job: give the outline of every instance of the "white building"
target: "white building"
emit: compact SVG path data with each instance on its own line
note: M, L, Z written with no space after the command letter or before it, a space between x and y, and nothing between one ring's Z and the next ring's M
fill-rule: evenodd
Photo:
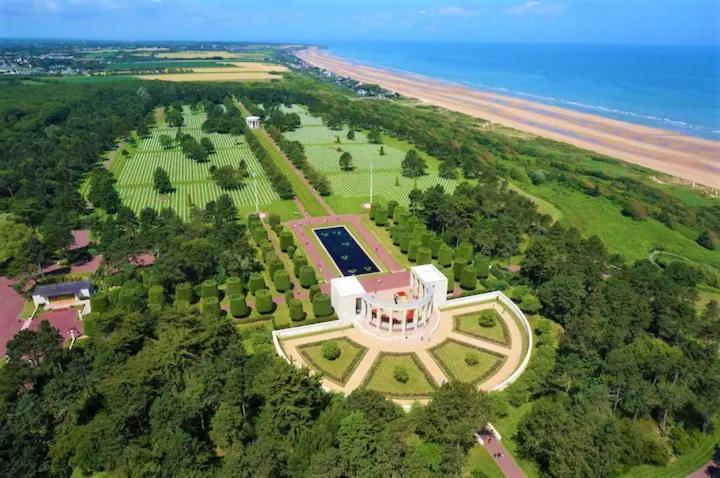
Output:
M260 127L260 118L257 116L247 116L246 119L246 123L249 129L256 129Z

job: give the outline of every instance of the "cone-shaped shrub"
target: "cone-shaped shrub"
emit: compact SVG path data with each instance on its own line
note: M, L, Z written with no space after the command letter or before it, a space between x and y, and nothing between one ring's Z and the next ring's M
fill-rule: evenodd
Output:
M477 270L472 266L465 266L462 272L461 277L461 287L466 290L473 290L476 288L477 280Z
M201 297L204 299L213 297L218 298L218 286L216 281L212 280L205 280L201 285Z
M454 283L455 285L453 270L452 268L448 268L443 270L443 272L447 279L448 283L447 288L447 292L450 293L454 291Z
M90 303L92 312L102 313L108 310L109 304L108 296L102 293L98 293L90 299Z
M400 244L400 248L401 252L406 253L407 253L409 245L410 242L412 238L412 234L407 232L402 234L401 233Z
M315 271L310 265L305 265L300 268L299 273L299 277L300 285L304 288L308 288L317 283L317 280L315 275Z
M372 220L374 220L377 209L380 207L378 203L373 202L371 205L369 212L369 218Z
M396 223L402 226L406 225L409 221L411 215L408 211L403 208L403 209L400 210L399 214L397 214Z
M301 267L307 265L308 263L307 259L302 253L298 252L294 255L293 259L294 273L296 277L299 277L299 274Z
M239 277L229 277L225 283L226 289L225 291L227 296L232 297L240 295L243 293L242 282Z
M490 260L486 257L476 254L474 258L473 265L477 272L479 278L487 278L489 274Z
M393 242L394 245L399 246L400 244L401 237L403 233L403 229L398 226L395 226L391 231L391 235Z
M217 297L204 297L201 302L201 310L203 315L209 317L216 317L220 315L220 305L219 301Z
M459 245L455 252L455 258L461 258L468 262L472 260L473 251L473 247L471 243L464 241L459 244Z
M279 214L275 213L270 213L268 218L268 222L271 227L276 226L280 224L280 218Z
M289 275L285 270L281 269L274 272L273 276L273 280L275 285L276 290L280 292L284 292L292 288L292 286Z
M430 241L429 247L430 247L433 259L434 258L438 258L438 254L441 246L443 245L443 241L441 238L437 237L433 237Z
M305 316L305 313L303 309L303 305L301 300L293 298L294 299L289 300L288 303L289 312L291 321L295 322L304 320Z
M429 247L430 245L431 240L433 239L434 235L432 232L426 232L421 235L421 240L423 248L424 247Z
M460 258L458 258L453 261L453 270L454 278L456 281L460 281L461 279L462 272L467 263L464 259Z
M255 294L256 304L256 308L259 314L268 314L274 312L274 304L270 291L266 289L259 289Z
M175 291L175 298L176 302L181 301L185 301L189 303L192 303L194 299L194 293L191 284L187 283L181 283L176 286Z
M256 227L253 231L253 237L256 243L259 244L263 242L263 241L267 239L267 233L265 229L261 227Z
M245 297L242 295L237 295L235 296L230 296L229 303L229 311L233 317L240 318L246 317L251 313L247 305Z
M283 252L287 252L290 247L294 246L294 239L292 233L289 231L284 231L280 234L279 239L280 243L280 247Z
M316 285L311 286L309 290L309 297L311 301L314 297L316 295L321 292L321 288L319 284L314 284Z
M148 291L148 303L152 308L157 309L161 308L165 302L165 293L164 288L160 285L155 285L150 287Z
M418 250L421 246L421 242L418 240L411 240L409 243L407 253L408 260L413 261L413 263L416 259Z
M430 264L432 261L432 256L430 248L426 247L420 247L417 252L416 259L416 263L419 265Z
M438 251L437 260L438 264L442 267L447 267L451 265L453 260L453 249L446 244L440 246Z
M284 266L281 260L275 257L268 262L268 270L271 276L272 278L276 272L280 270L284 270Z
M375 212L374 217L374 221L377 226L385 226L387 223L388 213L387 209L383 208L384 207L379 207Z
M254 272L250 274L248 285L248 289L251 293L255 294L258 290L265 289L266 285L263 277L261 273L257 272Z
M387 209L387 214L388 218L393 217L394 217L394 212L395 210L398 206L398 202L394 200L390 200L392 201L389 201L386 207Z
M421 238L423 234L427 231L427 228L424 224L420 223L415 223L413 227L412 232L415 237Z
M318 318L327 316L332 315L333 311L331 304L331 300L328 294L320 293L316 294L312 301L313 308L313 312L314 316Z

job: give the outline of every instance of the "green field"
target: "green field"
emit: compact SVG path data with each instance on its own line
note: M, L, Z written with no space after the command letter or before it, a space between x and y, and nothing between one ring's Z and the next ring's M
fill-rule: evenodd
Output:
M299 347L299 351L307 361L317 372L321 373L326 377L342 385L346 383L348 379L359 363L367 351L366 348L345 337L333 339L338 345L341 351L340 356L334 360L327 360L323 355L322 350L323 344L328 341L322 341L309 344Z
M417 357L413 354L397 354L383 353L377 359L372 368L368 373L364 383L364 387L395 398L420 398L429 396L436 387L433 381ZM395 380L394 371L396 366L402 366L408 371L409 379L405 384Z
M262 210L281 213L284 219L295 217L296 209L292 201L281 201L264 175L263 170L243 137L212 133L207 134L200 130L206 114L199 112L191 112L187 106L184 110L185 125L181 130L199 140L204 137L210 138L217 151L210 156L208 162L198 163L186 157L178 147L166 150L160 146L159 137L164 134L175 138L176 129L161 123L151 130L151 135L141 140L136 149L128 158L117 164L113 164L112 170L118 179L117 188L124 204L138 212L147 206L157 210L170 206L183 218L188 219L191 203L201 208L224 193L232 197L239 210L245 214L255 210L255 186L257 186L259 204ZM256 174L256 183L251 179L247 180L244 187L238 190L224 191L210 178L209 167L227 165L238 166L241 160L245 161L250 172ZM176 191L165 196L158 194L153 187L153 173L158 166L166 170Z
M502 320L496 314L495 323L492 327L484 327L479 324L480 311L467 314L459 315L453 317L453 327L457 332L482 339L486 339L504 345L510 345L509 334Z
M473 347L451 339L448 339L439 345L431 349L430 352L446 374L449 379L472 383L477 383L487 377L501 366L505 359L499 356ZM471 365L466 363L465 358L470 353L474 353L479 360L477 364Z
M364 132L356 131L354 140L347 139L348 127L335 131L323 125L322 120L307 113L304 108L296 105L283 109L300 114L302 126L296 130L285 133L286 138L303 143L308 160L315 169L325 174L331 183L333 194L326 200L337 213L361 212L361 204L369 201L370 187L370 168L372 163L373 171L373 200L382 203L392 200L404 205L408 205L408 193L416 187L423 190L440 183L447 192L453 192L457 181L440 178L437 172L438 160L420 152L421 156L426 159L428 166L428 175L415 179L406 178L401 175L401 162L411 145L392 138L383 138L384 156L379 155L381 145L369 143ZM355 169L351 171L340 171L339 158L343 152L349 152L352 156ZM339 137L340 143L336 142Z

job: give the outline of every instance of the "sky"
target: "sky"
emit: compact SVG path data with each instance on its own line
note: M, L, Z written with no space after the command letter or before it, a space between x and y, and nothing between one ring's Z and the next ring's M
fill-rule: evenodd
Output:
M486 0L464 1L425 0L62 0L0 0L0 38L54 38L128 40L272 41L277 42L329 43L345 40L461 41L499 42L658 44L713 44L720 47L720 0Z

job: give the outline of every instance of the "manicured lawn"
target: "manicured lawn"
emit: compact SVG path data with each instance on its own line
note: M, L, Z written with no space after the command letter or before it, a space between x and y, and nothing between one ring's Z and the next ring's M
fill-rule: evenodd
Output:
M429 351L450 379L471 383L476 383L487 377L501 366L505 359L499 356L473 347L451 339L449 339ZM468 365L465 360L467 356L472 353L477 357L478 363L474 365Z
M317 371L332 380L340 384L345 384L350 376L357 366L360 361L367 351L366 348L347 338L332 339L339 347L341 352L340 356L334 360L328 360L324 357L322 352L323 344L329 341L323 341L305 345L299 348L300 351L309 364Z
M26 300L24 304L23 308L21 312L21 317L25 319L29 318L32 313L35 309L35 305L33 301L31 300Z
M292 168L288 160L283 157L264 129L255 130L256 136L268 153L269 156L281 170L285 172L292 186L298 200L300 201L311 216L325 216L327 212L307 186L295 172Z
M466 468L466 472L470 474L474 471L481 472L489 478L505 478L505 476L498 466L493 458L483 446L479 444L475 444L468 452Z
M457 332L505 345L509 345L509 334L502 320L493 309L485 309L491 310L495 313L494 317L495 321L493 327L484 327L480 325L479 320L482 311L474 312L467 314L453 316L454 328Z
M427 397L434 391L435 386L432 379L414 354L395 354L383 353L378 358L366 377L364 387L392 397L401 398L416 398ZM395 379L394 372L396 366L404 367L410 377L406 383L402 383Z
M177 130L161 122L151 130L150 136L141 140L128 157L123 156L121 150L117 153L110 168L117 178L117 188L124 204L138 212L147 206L157 210L170 206L183 218L188 219L192 204L202 208L209 202L227 193L234 201L241 213L246 214L255 211L255 187L261 210L277 209L289 218L296 211L290 201L281 201L243 137L213 133L205 133L200 129L206 117L204 112L193 112L185 106L183 133L193 135L198 141L206 136L213 142L216 152L210 155L207 163L198 163L186 157L178 146L167 149L161 147L159 137L164 134L174 138ZM209 166L237 166L244 160L249 171L256 174L256 180L247 179L241 189L229 191L223 190L210 178ZM168 174L175 191L166 195L159 195L153 187L153 174L157 167L162 167Z

